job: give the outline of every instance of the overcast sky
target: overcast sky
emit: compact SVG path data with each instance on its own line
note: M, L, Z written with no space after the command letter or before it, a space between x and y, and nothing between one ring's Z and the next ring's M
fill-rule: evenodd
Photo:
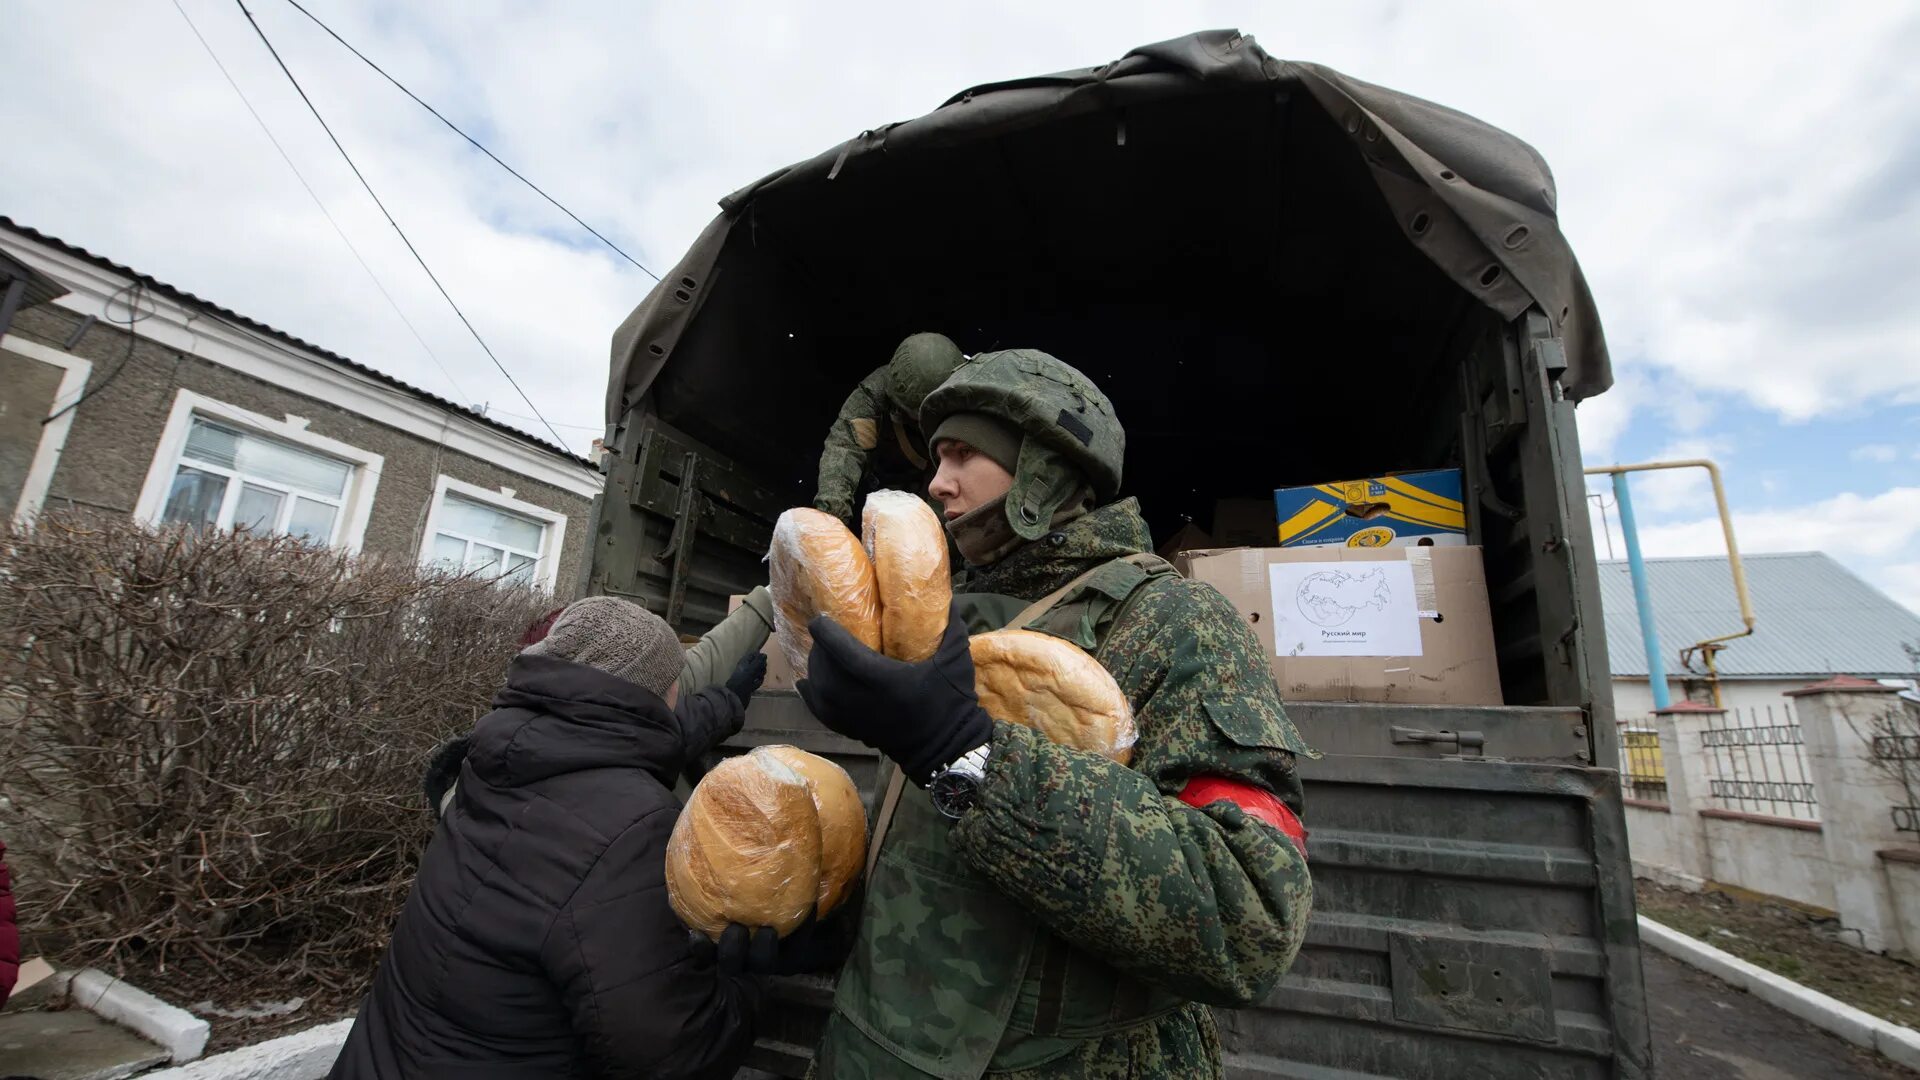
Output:
M969 84L1108 62L1134 46L1204 28L1238 26L1280 57L1314 61L1473 113L1532 142L1554 166L1564 227L1587 269L1612 346L1618 385L1580 410L1588 463L1708 455L1725 465L1746 550L1824 550L1920 611L1920 64L1920 8L1910 3L1723 4L1353 3L1062 2L1045 4L397 3L310 0L313 12L654 270L670 267L730 190L879 123L919 115ZM274 149L170 0L9 4L1 14L0 213L518 425L535 426L372 207L231 0L179 1L426 345L416 339ZM247 3L387 203L515 376L576 450L598 433L609 334L652 282L447 132L282 0ZM1651 478L1634 487L1648 554L1711 554L1722 545L1699 481Z

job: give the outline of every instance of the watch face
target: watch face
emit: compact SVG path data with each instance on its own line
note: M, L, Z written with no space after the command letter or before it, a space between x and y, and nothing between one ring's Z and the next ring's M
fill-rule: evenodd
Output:
M938 811L951 818L959 818L974 805L978 782L972 777L950 770L935 777L931 782L928 789L931 800Z

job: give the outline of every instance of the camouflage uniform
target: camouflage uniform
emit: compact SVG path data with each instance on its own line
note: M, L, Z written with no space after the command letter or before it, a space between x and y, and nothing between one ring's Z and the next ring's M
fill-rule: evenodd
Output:
M1163 564L1114 561L1150 549L1150 536L1133 499L1082 516L957 581L957 601L975 631L1004 625L1021 609L1093 568L1098 571L1027 626L1073 640L1099 657L1132 701L1140 735L1130 767L1052 744L1027 727L996 722L988 771L975 807L955 823L939 816L919 791L905 791L868 886L860 938L842 975L815 1067L822 1078L997 1077L1038 1080L1138 1077L1195 1078L1220 1075L1220 1052L1209 1006L1244 1007L1260 1001L1290 965L1301 943L1312 892L1307 866L1290 839L1224 800L1197 810L1174 797L1195 775L1215 776L1260 785L1301 809L1294 754L1308 751L1282 709L1266 660L1248 627L1215 588L1181 579Z
M923 494L932 474L932 462L918 422L919 404L963 359L956 345L940 334L915 334L901 343L891 360L861 381L847 398L826 437L819 463L815 508L850 521L865 480L872 479L873 489L889 488Z

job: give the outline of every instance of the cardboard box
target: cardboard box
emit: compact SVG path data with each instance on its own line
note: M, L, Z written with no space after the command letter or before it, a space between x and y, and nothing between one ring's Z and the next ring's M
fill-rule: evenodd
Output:
M1467 542L1460 470L1443 469L1276 490L1274 500L1280 546L1334 546L1358 547L1461 546Z
M766 676L762 686L763 690L793 690L796 678L775 635L770 634L761 651L769 657ZM729 615L744 602L744 595L734 595L729 598Z
M1217 549L1184 552L1175 562L1189 578L1215 585L1250 623L1270 663L1283 700L1480 705L1503 704L1482 557L1479 546L1397 548L1310 547Z

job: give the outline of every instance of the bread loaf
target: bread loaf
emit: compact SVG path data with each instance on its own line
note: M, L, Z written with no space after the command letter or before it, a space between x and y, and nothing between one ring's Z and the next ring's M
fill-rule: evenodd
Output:
M878 597L872 565L860 541L834 516L809 508L794 508L783 513L774 527L769 555L770 593L773 600L775 634L796 677L804 678L813 641L807 625L821 614L831 616L854 637L875 650L882 648Z
M686 925L716 939L730 922L752 927L770 926L783 937L816 912L824 914L844 899L864 860L865 814L853 782L837 765L789 746L765 747L721 762L699 783L676 823L667 849L666 870L669 904Z
M1054 743L1097 753L1123 764L1129 762L1136 737L1130 703L1109 673L1090 655L1065 639L1026 629L1004 629L971 637L970 649L975 668L975 686L982 708L995 719L1034 727Z
M867 823L864 805L857 787L844 769L830 761L791 746L778 745L761 748L802 774L808 780L822 837L816 912L823 917L845 900L860 874L866 854Z
M902 491L883 490L868 495L863 512L863 545L873 565L880 606L880 635L884 654L910 663L925 660L936 652L949 620L952 597L947 538L936 514L922 499Z

